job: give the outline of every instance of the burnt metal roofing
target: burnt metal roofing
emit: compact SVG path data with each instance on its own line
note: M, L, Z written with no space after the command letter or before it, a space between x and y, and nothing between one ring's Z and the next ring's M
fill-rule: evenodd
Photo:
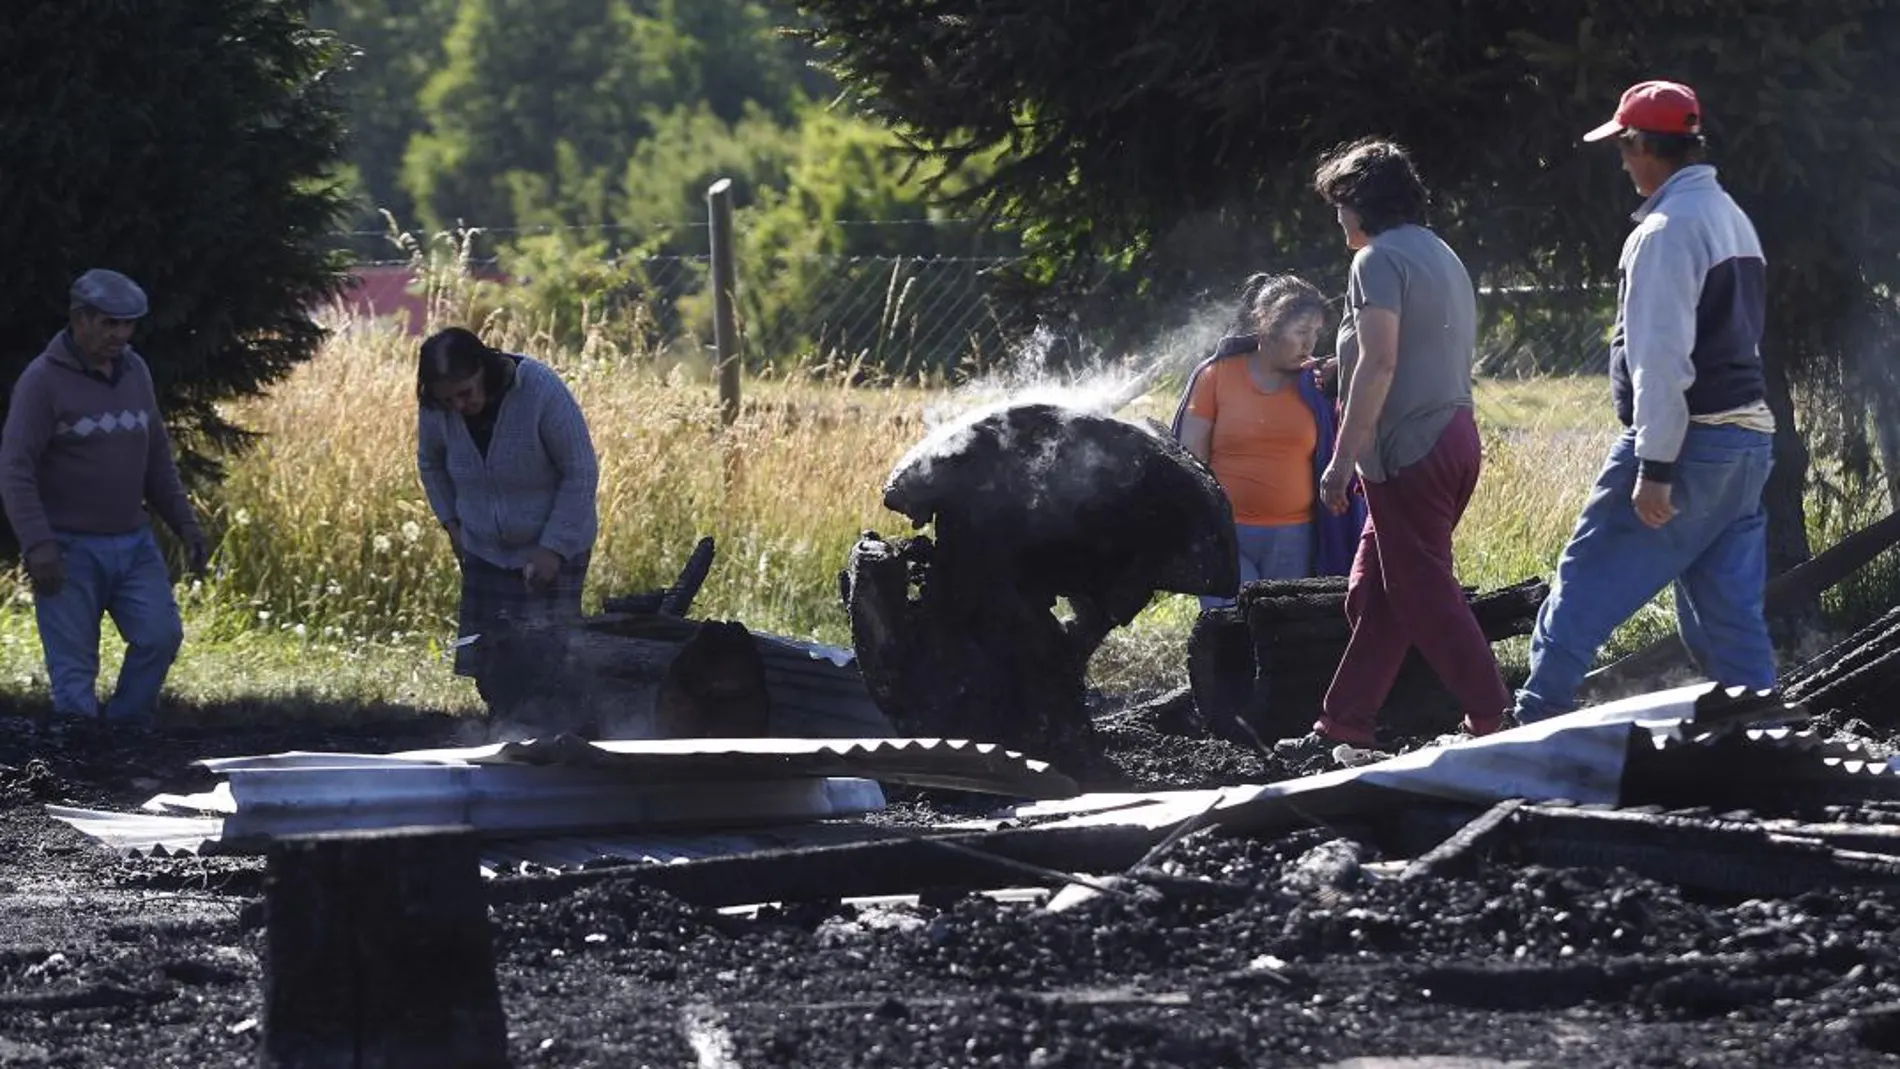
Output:
M1075 781L1048 764L989 743L936 739L681 739L589 742L568 734L548 738L464 748L423 750L385 755L293 753L205 760L198 763L215 773L225 774L251 768L385 766L424 764L565 766L603 769L629 780L648 784L746 781L776 778L852 777L891 783L1040 799L1067 797L1078 792Z

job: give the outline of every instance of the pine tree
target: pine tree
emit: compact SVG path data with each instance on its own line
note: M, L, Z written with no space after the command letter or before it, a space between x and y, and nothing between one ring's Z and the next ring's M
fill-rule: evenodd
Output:
M135 3L128 0L14 0L0 26L0 342L0 381L8 386L68 318L68 286L87 267L109 267L130 275L148 291L152 308L132 341L149 362L166 416L202 473L210 448L243 441L244 433L218 415L217 401L258 392L315 354L323 334L310 313L343 284L342 265L328 252L342 200L328 177L341 157L342 121L327 80L337 57L330 39L307 28L304 0L192 0L188 3Z

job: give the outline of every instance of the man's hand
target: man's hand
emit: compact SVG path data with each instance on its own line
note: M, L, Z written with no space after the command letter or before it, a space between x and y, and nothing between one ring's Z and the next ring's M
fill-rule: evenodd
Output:
M205 576L208 570L210 551L204 536L200 533L189 538L186 543L186 566L189 573L197 577Z
M1678 513L1672 502L1670 484L1643 479L1639 475L1632 496L1632 504L1639 519L1651 529L1660 529Z
M62 549L57 541L48 540L37 544L28 551L24 561L36 597L55 597L64 586L65 574Z
M522 569L527 588L532 593L540 593L549 588L557 577L563 562L559 554L544 547L537 547L530 555L529 559Z
M1335 515L1342 515L1347 511L1348 505L1347 493L1355 466L1348 464L1342 465L1336 456L1328 465L1321 477L1319 487L1319 495L1322 505Z

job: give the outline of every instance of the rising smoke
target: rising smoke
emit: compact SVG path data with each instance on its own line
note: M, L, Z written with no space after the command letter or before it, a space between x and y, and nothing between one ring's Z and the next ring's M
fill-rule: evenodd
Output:
M971 447L973 428L987 418L1014 406L1039 404L1096 416L1116 416L1153 434L1166 430L1148 419L1132 418L1134 408L1167 421L1188 373L1211 354L1220 338L1233 329L1233 304L1207 300L1196 305L1180 324L1157 332L1150 340L1117 354L1097 346L1082 344L1082 358L1074 367L1056 368L1049 356L1059 343L1056 330L1044 324L1011 347L1008 358L992 371L969 382L927 407L923 414L928 433L895 464L893 472L921 472L940 459L961 455Z

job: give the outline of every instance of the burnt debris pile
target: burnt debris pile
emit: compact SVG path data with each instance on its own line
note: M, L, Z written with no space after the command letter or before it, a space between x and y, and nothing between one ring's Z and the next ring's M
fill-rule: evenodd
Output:
M1840 724L1854 719L1890 734L1900 728L1900 703L1894 696L1900 692L1900 607L1886 612L1876 621L1791 672L1784 684L1785 695L1817 715L1826 715Z
M903 733L983 739L1055 759L1087 753L1090 739L1083 673L1091 656L1111 629L1129 623L1158 592L1219 593L1237 582L1231 510L1213 477L1160 428L1056 404L1024 404L978 414L941 427L897 463L885 488L884 504L917 526L934 525L934 537L889 539L867 531L854 548L841 583L857 652L870 692Z
M1195 704L1209 731L1230 739L1270 741L1306 733L1343 653L1350 631L1344 608L1346 581L1343 576L1247 583L1232 608L1203 611L1190 638L1188 668ZM1383 728L1398 736L1430 736L1456 729L1460 710L1416 649L1409 654L1381 718ZM1549 587L1542 579L1533 579L1489 592L1467 591L1480 627L1491 641L1529 634Z

